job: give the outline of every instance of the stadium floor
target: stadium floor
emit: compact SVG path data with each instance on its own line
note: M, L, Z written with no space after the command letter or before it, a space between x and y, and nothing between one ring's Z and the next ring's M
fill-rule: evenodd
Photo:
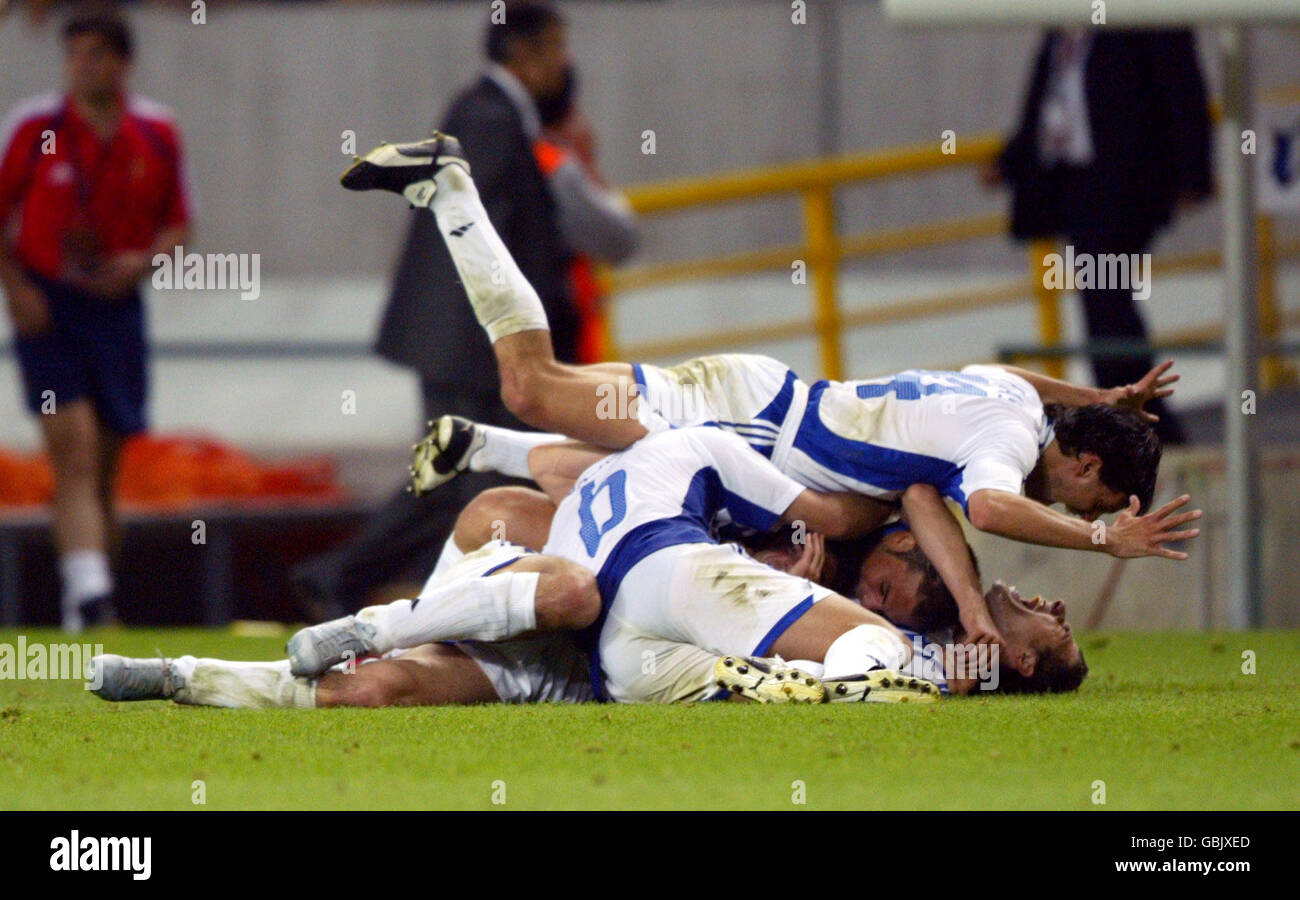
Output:
M0 680L0 809L191 809L200 780L209 809L493 809L494 796L508 809L954 809L1090 809L1103 781L1107 809L1294 809L1300 806L1300 631L1204 634L1143 633L1091 634L1080 637L1092 672L1082 691L1072 696L951 699L933 706L840 705L792 708L713 703L679 707L575 706L237 711L181 707L171 703L106 704L75 681ZM190 653L240 659L276 659L285 636L242 637L228 631L131 629L92 633L82 639L130 655ZM27 643L63 640L57 631L22 631ZM1243 652L1253 650L1257 674L1242 674ZM0 631L0 644L17 645L18 631Z

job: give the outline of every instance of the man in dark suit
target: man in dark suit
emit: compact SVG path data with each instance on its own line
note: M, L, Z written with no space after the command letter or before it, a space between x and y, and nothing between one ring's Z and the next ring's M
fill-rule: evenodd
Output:
M539 294L551 325L558 359L574 360L579 319L569 293L568 272L571 254L559 224L556 201L532 149L542 130L538 108L563 93L571 68L563 19L546 4L513 1L504 7L504 21L489 24L486 39L487 66L481 78L455 99L438 129L459 136L486 209L512 256ZM521 427L502 405L491 346L477 322L432 215L414 215L396 272L375 348L381 356L419 373L425 419L451 413L494 425ZM481 473L449 485L447 491L416 498L401 492L364 524L358 535L338 548L295 569L291 577L309 612L329 617L361 605L371 588L399 578L425 578L460 509L479 491L504 481Z
M1146 253L1156 233L1180 206L1205 198L1211 192L1210 139L1206 92L1191 31L1128 31L1102 28L1087 30L1049 30L1038 53L1019 124L999 159L985 174L987 183L1008 182L1013 189L1012 234L1019 239L1062 235L1074 247L1075 257ZM1147 340L1147 332L1130 287L1109 285L1080 290L1090 340ZM1096 383L1104 387L1135 383L1152 367L1150 358L1092 358ZM1183 433L1175 417L1155 403L1151 409L1162 417L1157 429L1165 443L1182 443Z

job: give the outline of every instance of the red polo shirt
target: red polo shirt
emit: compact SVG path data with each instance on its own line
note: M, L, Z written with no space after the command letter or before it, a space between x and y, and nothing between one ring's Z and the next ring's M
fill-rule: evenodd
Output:
M149 250L160 229L188 224L190 203L182 171L181 146L175 122L164 107L142 98L131 98L114 137L104 142L75 109L69 98L52 95L21 103L12 113L2 137L4 150L0 162L0 235L7 237L16 225L16 253L20 262L35 273L58 281L81 247L103 256ZM46 152L53 133L53 153Z

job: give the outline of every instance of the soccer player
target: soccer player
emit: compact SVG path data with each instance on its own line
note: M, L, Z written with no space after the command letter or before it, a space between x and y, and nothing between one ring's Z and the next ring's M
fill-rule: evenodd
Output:
M579 702L596 698L587 673L587 660L572 635L552 632L491 643L472 641L421 644L358 667L345 664L316 678L293 676L289 662L233 662L184 656L173 660L100 657L96 662L100 697L112 700L170 699L187 704L238 707L385 706L496 702ZM990 593L990 608L1008 636L1008 654L1000 658L997 682L985 666L974 680L971 669L973 644L957 625L952 598L936 603L926 585L943 586L901 529L891 529L862 549L863 564L846 575L875 591L866 604L886 609L916 652L903 673L936 683L943 692L969 693L977 689L1041 691L1076 689L1088 671L1064 621L1064 603L1026 602L998 583ZM484 491L461 513L437 567L415 602L401 601L376 610L386 617L426 618L407 622L398 643L444 639L468 624L431 607L451 594L472 587L471 578L492 578L526 557L535 571L571 576L537 581L539 602L551 608L568 607L575 625L593 619L600 607L581 571L498 539L504 527L515 540L536 547L544 543L556 507L541 493L520 487ZM771 702L816 699L817 693L780 663L728 658L677 643L647 641L643 650L674 662L675 681L644 698L660 702L708 699L724 692ZM751 543L756 558L803 578L826 583L835 575L821 560L823 544L814 532L798 553L790 553L788 533L764 545ZM859 680L829 684L831 700L863 699ZM934 489L912 488L909 493L929 494L928 502L942 503ZM812 661L797 664L796 669L825 672ZM917 501L904 498L913 514Z
M1127 556L1187 557L1165 544L1197 537L1198 529L1177 530L1200 516L1200 510L1180 512L1190 498L1184 495L1147 515L1160 455L1159 443L1142 414L1144 402L1171 394L1168 365L1155 368L1137 385L1098 392L1021 370L990 366L970 367L962 373L910 371L870 381L804 383L775 359L738 354L698 359L670 369L614 363L575 367L555 362L543 307L491 226L455 138L438 134L421 143L379 146L344 173L343 186L355 190L386 189L432 210L475 311L493 343L506 406L527 423L603 447L620 448L666 426L713 424L739 434L783 472L809 488L852 491L890 501L914 483L931 484L964 508L974 527L1020 541ZM468 466L524 474L530 450L555 439L555 435L521 435L444 418L417 457L416 487L431 488ZM969 631L997 639L974 572L958 556L941 567ZM628 384L630 403L609 402L611 385ZM1105 512L1121 512L1104 532L1089 523ZM1073 516L1049 508L1059 501Z
M642 668L641 651L654 649L647 642L678 642L722 654L827 659L834 678L900 668L910 659L911 648L887 620L828 590L769 568L712 538L713 523L724 513L737 525L767 532L781 522L802 521L809 529L834 537L856 536L863 508L876 502L853 493L824 494L802 487L756 454L737 436L713 428L684 428L657 434L591 464L555 512L544 552L593 570L606 615L597 652L624 663L633 652ZM423 602L400 602L298 632L287 647L296 673L315 675L352 654L384 652L397 646L395 635L426 615ZM537 627L522 593L515 604L455 602L466 635L511 638ZM604 666L613 699L643 699L650 689L630 684L626 665L613 672ZM660 676L655 691L672 682L676 655L651 666Z

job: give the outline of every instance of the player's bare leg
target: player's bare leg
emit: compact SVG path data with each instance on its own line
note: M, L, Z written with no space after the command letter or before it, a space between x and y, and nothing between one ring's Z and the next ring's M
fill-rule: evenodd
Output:
M532 426L611 449L624 448L649 433L641 418L632 364L627 363L607 363L590 366L577 366L561 363L554 358L549 331L530 331L501 338L493 343L500 378L502 399L507 408L522 421Z
M847 635L860 629L861 639L856 641L859 655L869 655L882 667L894 669L907 664L912 654L911 644L888 620L839 595L830 595L816 603L785 630L772 647L776 654L786 659L801 659L825 662L828 677L854 673L856 662L848 666L849 671L839 671L839 650L848 650L854 642L846 643L837 649L836 644Z
M608 416L610 393L624 390L635 394L632 367L624 363L582 368L559 363L554 356L548 322L540 300L496 232L482 204L458 143L452 137L438 134L426 141L404 145L381 145L353 165L342 177L344 186L354 190L385 189L404 195L414 206L426 206L433 212L477 318L494 345L504 404L523 421L535 427L615 449L623 448L646 434L634 402L614 403L620 415Z
M473 551L491 540L503 540L538 551L544 547L549 534L551 520L555 511L555 505L544 492L524 487L511 486L487 489L474 497L457 518L452 537L461 553Z
M442 644L430 644L411 649L397 656L363 664L350 671L329 671L316 681L316 707L344 706L367 707L458 705L499 702L500 698L478 664L456 647Z

